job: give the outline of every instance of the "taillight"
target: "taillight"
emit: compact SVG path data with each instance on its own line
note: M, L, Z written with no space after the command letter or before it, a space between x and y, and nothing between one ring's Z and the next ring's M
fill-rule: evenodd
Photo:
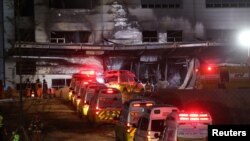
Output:
M130 133L132 130L132 125L129 123L126 124L127 133Z
M95 111L96 115L98 115L100 111L100 108L98 107L97 106Z
M148 130L147 135L148 140L150 140L155 136L153 136L151 131L149 131Z

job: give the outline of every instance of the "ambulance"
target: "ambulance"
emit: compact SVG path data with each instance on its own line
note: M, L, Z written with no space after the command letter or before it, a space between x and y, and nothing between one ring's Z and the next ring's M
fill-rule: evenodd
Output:
M174 111L178 111L180 110L176 107L171 105L162 104L158 104L148 108L143 109L145 110L143 114L139 119L137 124L133 125L133 126L137 128L135 132L134 139L134 141L158 141L159 139L160 138L156 135L160 135L163 131L165 127L164 125L165 123L166 118L168 115L169 114Z
M115 126L115 135L116 141L133 141L135 130L136 132L136 128L132 126L132 125L137 123L139 118L143 113L143 109L146 107L150 107L156 104L156 102L152 100L145 98L136 98L138 99L133 99L126 102L123 107L119 118L117 123Z
M82 84L83 80L85 84L87 84L93 82L98 82L97 79L97 75L95 71L93 70L83 70L78 73L73 74L72 77L70 84L70 89L68 93L68 100L71 101L72 101L73 96L76 92L77 89L78 91L79 86Z
M123 99L123 103L128 100L133 98L133 96L129 97L130 95L135 94L143 94L144 92L144 88L143 84L136 79L135 74L128 70L108 70L104 72L104 78L105 84L109 87L115 88L119 89L122 93Z
M85 118L87 115L90 103L91 98L95 95L98 94L99 90L102 89L107 88L108 87L104 84L100 83L91 83L87 85L85 90L81 94L79 100L78 98L79 103L77 107L77 111L79 115L81 118Z
M87 116L87 119L89 123L95 125L99 124L108 123L115 124L116 122L115 118L119 117L122 107L122 98L121 93L118 89L112 88L103 88L105 89L101 89L98 94L94 95L91 100L90 103Z
M212 125L212 120L211 115L207 112L183 112L185 111L180 112L174 111L168 115L165 122L165 126L166 126L161 136L158 134L154 136L161 138L158 140L163 141L207 141L208 137L208 125Z

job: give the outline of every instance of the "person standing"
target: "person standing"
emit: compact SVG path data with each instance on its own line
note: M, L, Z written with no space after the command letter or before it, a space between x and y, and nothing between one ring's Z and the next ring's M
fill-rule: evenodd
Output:
M25 93L27 97L30 97L31 95L31 83L29 79L30 78L27 78L25 84Z
M42 141L42 133L44 125L43 124L40 118L39 114L35 114L35 116L34 116L32 121L31 122L28 129L31 133L31 141Z
M43 88L42 86L43 90L43 97L47 97L48 91L48 87L47 83L45 79L43 79Z
M40 99L42 95L42 85L39 78L38 80L37 78L36 83L36 87L35 85L36 89L35 87L36 91L36 94Z

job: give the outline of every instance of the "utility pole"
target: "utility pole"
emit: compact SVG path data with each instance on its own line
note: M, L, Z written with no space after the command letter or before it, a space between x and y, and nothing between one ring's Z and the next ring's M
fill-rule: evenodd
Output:
M23 101L22 84L22 60L20 40L19 23L18 25L19 21L18 21L20 18L20 0L18 0L13 2L17 2L17 3L13 5L16 5L16 9L15 24L15 32L16 36L17 40L16 38L16 42L18 45L18 56L19 54L18 63L19 65L15 67L20 67L18 68L19 70L19 75L20 79L19 84L19 99L20 113L19 111L20 117L19 115L20 121L19 120L20 127L23 127Z
M1 73L0 71L1 74L0 74L2 77L2 86L5 86L5 50L4 46L5 48L4 43L4 13L3 15L4 11L4 3L2 0L0 3L0 20L1 24L0 22L1 27L0 28L1 28L0 33L1 31L0 36L0 46L2 46L0 53L0 64L2 67L2 69L0 69ZM0 79L1 81L1 77Z

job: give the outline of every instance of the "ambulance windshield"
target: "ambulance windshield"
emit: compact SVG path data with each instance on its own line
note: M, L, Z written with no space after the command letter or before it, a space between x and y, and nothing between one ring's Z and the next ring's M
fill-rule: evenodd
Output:
M163 119L161 120L152 120L151 129L153 131L160 132L164 130L164 120Z
M116 76L108 76L110 77L105 77L105 82L108 83L113 82L117 82L118 81L118 77Z
M121 98L113 97L100 97L99 100L99 107L102 108L121 108L122 106L122 102Z

